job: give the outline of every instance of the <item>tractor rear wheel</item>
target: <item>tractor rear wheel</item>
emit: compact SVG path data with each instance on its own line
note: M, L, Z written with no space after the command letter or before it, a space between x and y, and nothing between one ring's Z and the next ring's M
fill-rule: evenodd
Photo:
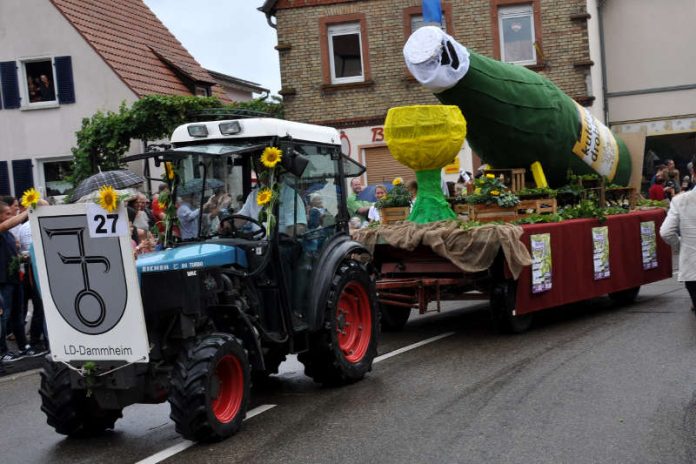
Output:
M320 383L327 385L337 385L351 383L363 378L366 373L371 370L373 360L376 355L379 329L376 293L374 284L365 268L355 261L347 260L340 265L332 280L326 305L323 329L311 337L308 351L300 354L298 358L305 366L305 374Z
M172 371L171 388L169 399L171 410L170 416L176 425L176 431L188 440L211 442L225 439L238 431L245 416L249 401L250 375L250 367L247 354L239 340L230 334L214 333L199 340L183 352Z
M93 397L88 397L86 390L72 389L70 377L70 369L62 363L56 363L46 360L41 373L41 383L39 392L42 402L41 410L47 415L47 423L55 429L58 433L72 437L88 437L97 435L108 429L113 429L115 423L122 415L122 409L102 409Z

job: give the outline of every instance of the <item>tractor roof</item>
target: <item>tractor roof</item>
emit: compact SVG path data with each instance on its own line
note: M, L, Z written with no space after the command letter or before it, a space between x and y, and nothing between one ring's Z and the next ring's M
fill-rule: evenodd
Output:
M215 141L230 139L240 139L278 137L291 137L296 140L300 140L325 144L340 145L340 135L335 128L288 121L274 118L250 118L246 119L236 119L189 123L177 127L172 134L171 142L177 144L184 144L188 142Z

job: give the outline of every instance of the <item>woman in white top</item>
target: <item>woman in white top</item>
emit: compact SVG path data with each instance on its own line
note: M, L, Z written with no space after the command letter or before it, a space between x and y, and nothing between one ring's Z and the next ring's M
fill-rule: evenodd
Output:
M377 209L374 204L370 208L368 214L368 220L371 222L380 221L380 216L378 208ZM375 196L378 201L385 197L387 194L386 186L380 184L375 186Z

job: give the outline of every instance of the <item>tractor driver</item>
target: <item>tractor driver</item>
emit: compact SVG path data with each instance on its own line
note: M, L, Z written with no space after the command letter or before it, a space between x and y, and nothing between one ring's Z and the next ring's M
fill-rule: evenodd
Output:
M306 207L300 195L295 192L291 187L281 182L278 224L279 233L285 234L293 237L305 233L307 226ZM252 190L241 209L236 214L258 219L263 207L258 204L257 199L258 187ZM250 223L245 224L245 221L237 219L234 224L238 227L249 227L251 231L258 230L258 226ZM224 235L224 231L220 230L221 235ZM293 195L295 199L293 203Z

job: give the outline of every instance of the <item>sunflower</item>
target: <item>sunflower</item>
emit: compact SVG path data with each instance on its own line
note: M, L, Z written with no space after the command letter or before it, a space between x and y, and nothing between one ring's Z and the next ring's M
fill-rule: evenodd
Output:
M268 147L264 149L264 150L261 156L261 161L263 165L269 168L273 168L281 161L282 157L282 152L279 148L275 147Z
M21 201L22 206L26 208L35 207L38 202L40 198L40 193L33 188L29 188L31 189L26 190L23 195Z
M119 201L118 195L112 186L104 186L100 188L98 198L97 204L110 213L117 209Z
M490 191L490 193L492 196L499 196L500 194L501 193L497 190L494 190Z
M403 179L401 177L397 177L392 181L392 185L397 186L395 185L399 185L403 183Z
M171 162L165 162L165 166L166 174L168 180L173 180L175 176L175 172Z
M260 207L269 203L273 195L273 191L269 188L265 188L261 190L260 190L257 195L257 203Z
M489 174L486 174L486 178L490 179L494 179L495 177L495 175L491 173L487 173Z

